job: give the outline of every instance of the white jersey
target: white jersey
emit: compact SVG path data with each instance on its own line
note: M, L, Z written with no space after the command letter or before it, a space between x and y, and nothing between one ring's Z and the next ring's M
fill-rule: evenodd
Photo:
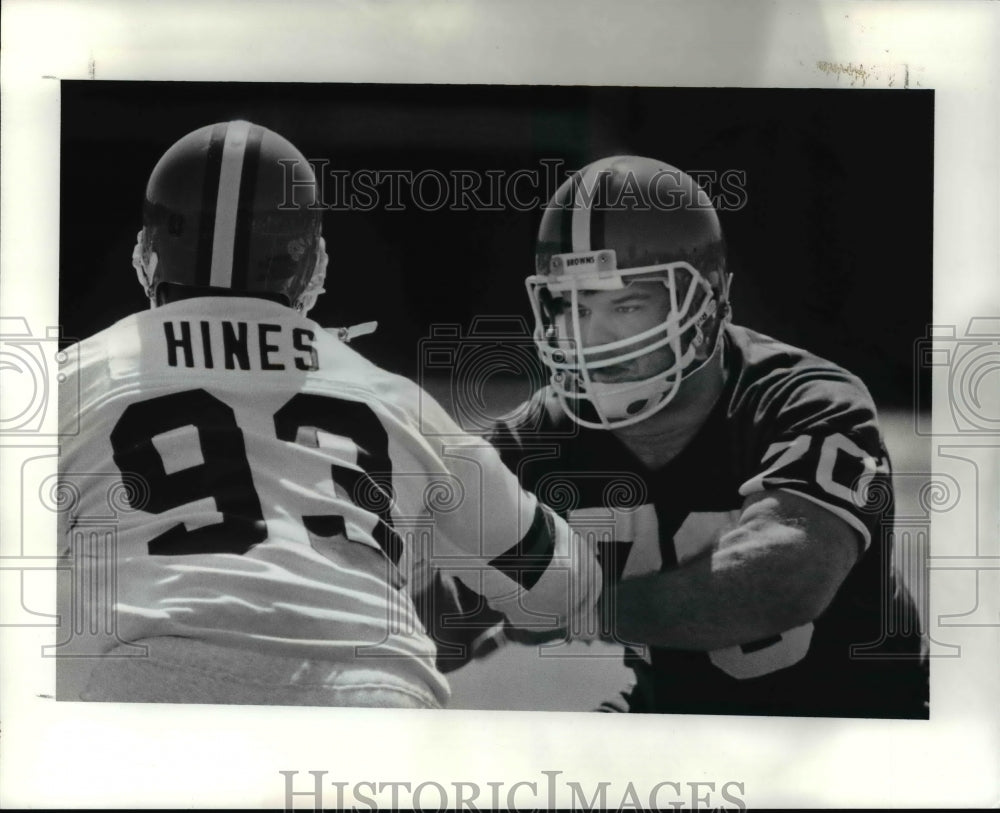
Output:
M279 304L252 298L197 298L133 315L79 344L78 367L67 372L63 410L79 399L80 415L65 413L59 477L75 501L63 514L62 553L74 561L75 585L108 584L114 623L100 625L108 644L158 636L178 636L296 657L338 661L371 657L423 681L444 701L448 686L434 667L435 647L420 623L406 587L409 571L421 559L453 572L516 625L556 627L593 606L600 592L600 571L591 548L520 487L489 444L461 432L439 405L411 382L376 367L312 321Z

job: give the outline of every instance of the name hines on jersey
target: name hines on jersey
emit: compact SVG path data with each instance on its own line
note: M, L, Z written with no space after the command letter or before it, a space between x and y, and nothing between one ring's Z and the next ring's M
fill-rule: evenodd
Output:
M220 320L168 320L163 323L167 365L172 367L232 370L278 371L292 369L303 371L317 370L319 366L317 353L314 347L315 333L310 329L273 323Z

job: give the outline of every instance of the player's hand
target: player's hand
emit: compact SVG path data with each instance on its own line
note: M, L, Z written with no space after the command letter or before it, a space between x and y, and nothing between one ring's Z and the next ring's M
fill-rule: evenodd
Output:
M593 606L583 611L570 619L569 627L566 631L568 640L590 642L602 640L615 641L614 609L613 600L615 586L605 581L599 601Z

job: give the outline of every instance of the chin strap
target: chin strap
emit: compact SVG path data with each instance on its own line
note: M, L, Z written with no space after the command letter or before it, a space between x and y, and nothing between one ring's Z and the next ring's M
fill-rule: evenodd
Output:
M668 374L657 375L643 381L620 383L590 382L588 386L588 397L594 405L602 419L610 423L651 413L666 405L677 393L683 378L679 370Z
M724 349L720 325L712 351L708 356L682 374L678 372L667 375L659 375L640 382L614 383L590 382L588 395L585 400L591 401L600 422L585 422L576 417L566 403L566 398L560 398L564 411L585 426L608 429L622 428L642 421L655 414L667 406L679 392L684 380L707 366L715 360L721 361ZM688 364L694 354L694 348L688 347Z

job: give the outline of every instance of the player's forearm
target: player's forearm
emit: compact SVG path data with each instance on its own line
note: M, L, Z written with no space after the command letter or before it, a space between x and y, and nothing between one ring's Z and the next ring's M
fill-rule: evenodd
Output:
M747 540L674 570L623 580L614 592L614 620L618 640L692 650L708 651L763 639L814 620L825 608L842 579L837 569L828 566L804 540L800 543Z
M602 574L597 558L594 543L574 534L564 519L545 507L538 505L532 525L519 544L500 557L491 560L487 569L480 574L480 582L490 607L503 613L512 626L528 629L554 629L576 626L579 619L590 615L601 594Z

